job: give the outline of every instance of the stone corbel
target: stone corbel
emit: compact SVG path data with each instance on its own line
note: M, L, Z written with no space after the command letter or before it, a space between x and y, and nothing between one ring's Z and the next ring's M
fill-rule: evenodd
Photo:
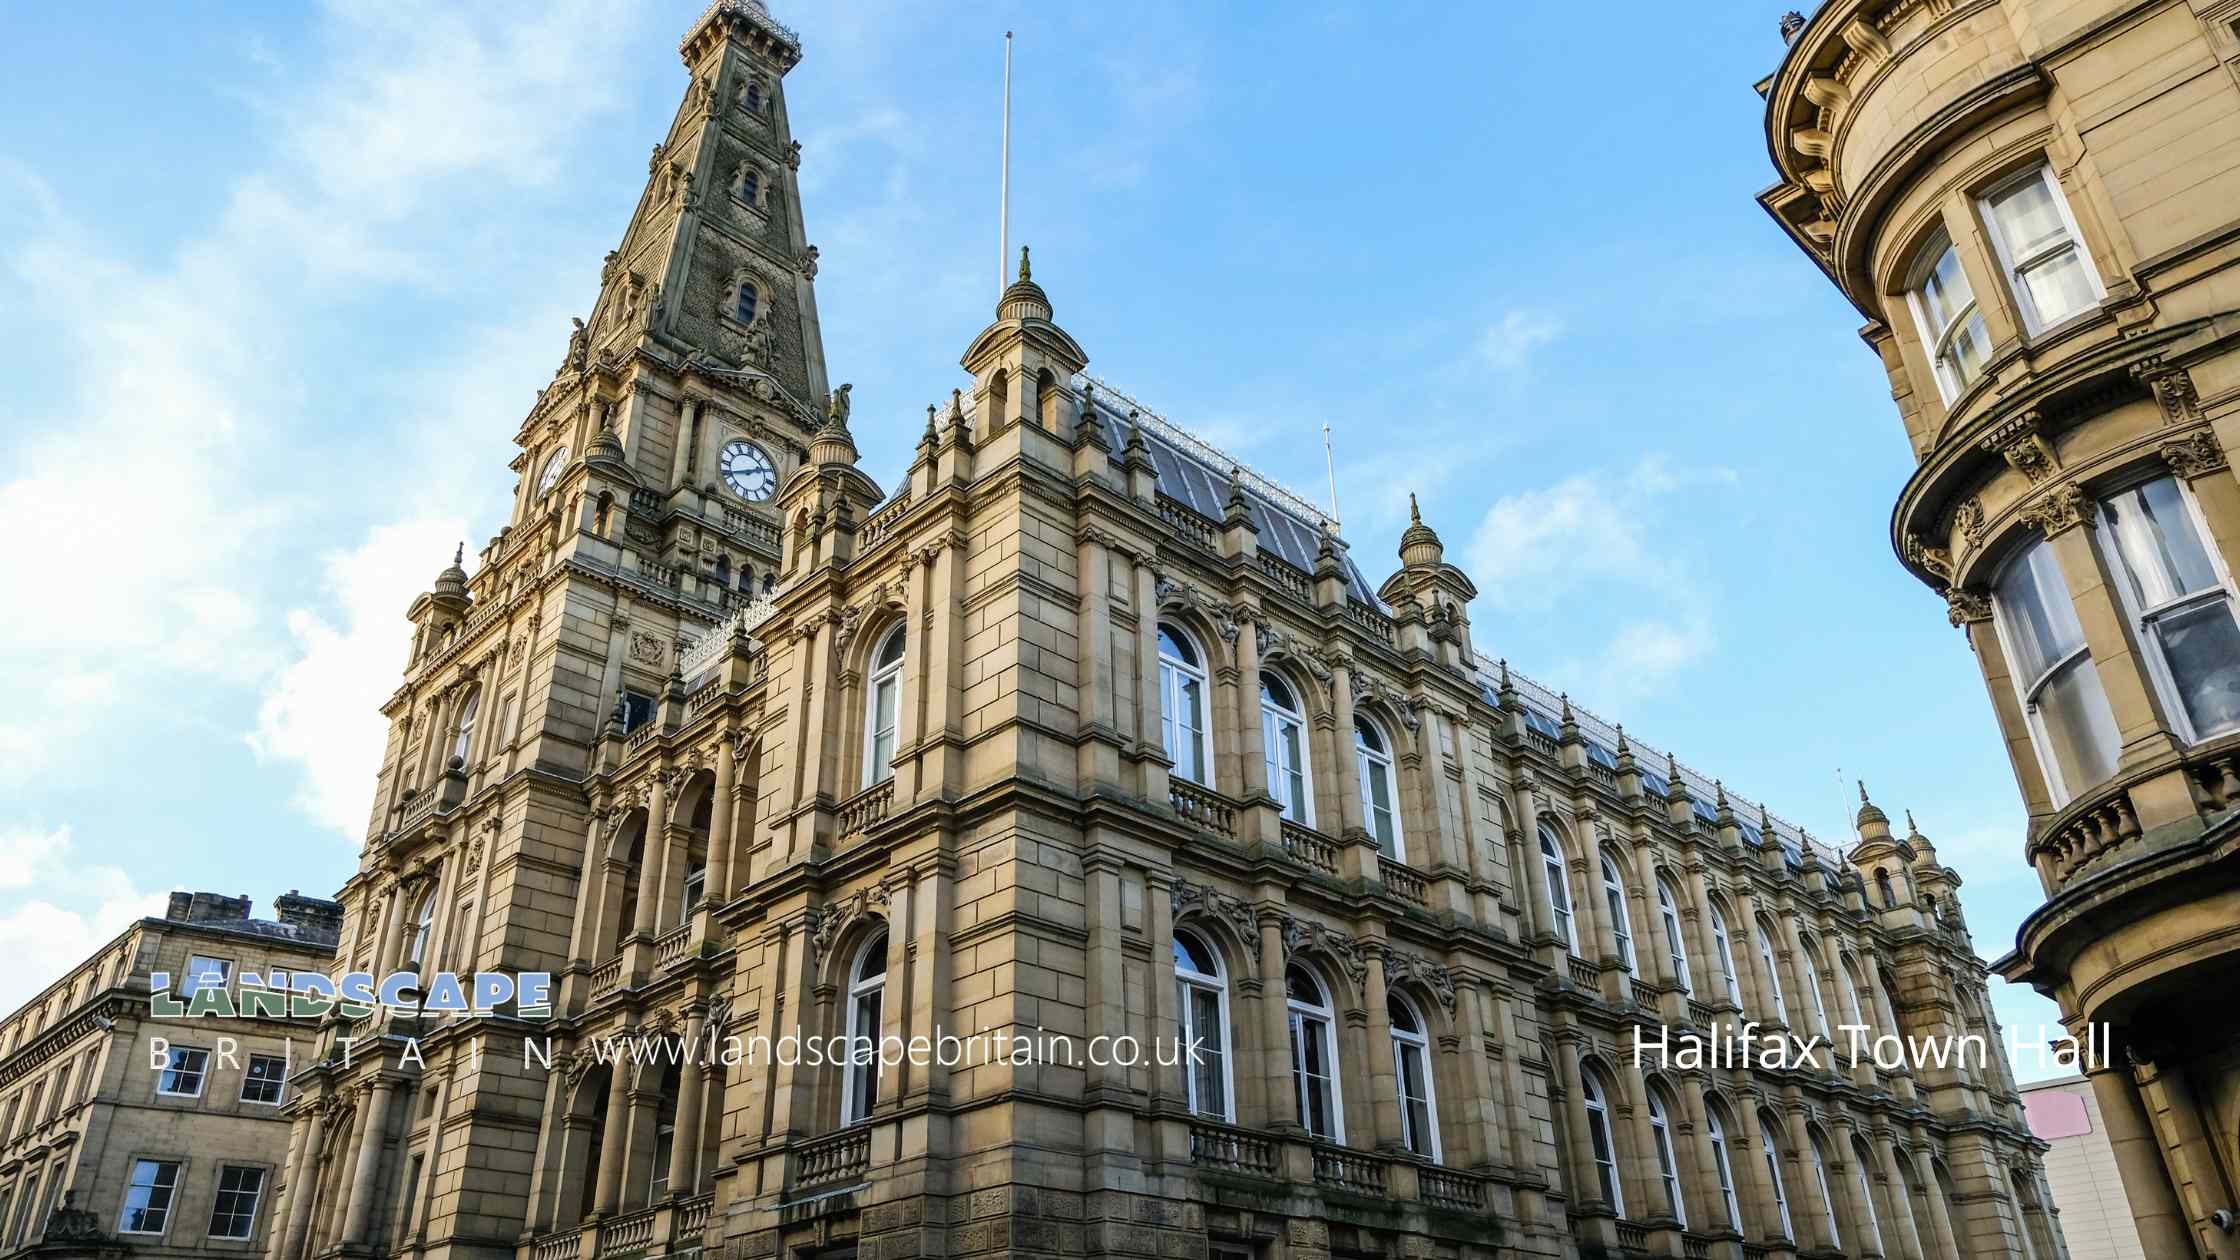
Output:
M2022 473L2032 485L2054 474L2060 466L2053 450L2040 433L2041 413L2031 409L2009 419L1985 435L1980 444L1983 450L2000 454L2010 466Z
M2159 448L2160 455L2178 476L2190 480L2228 467L2227 455L2208 429L2199 429L2173 441L2163 443Z
M2133 378L2150 390L2161 409L2165 424L2174 426L2199 422L2202 418L2198 392L2187 368L2165 364L2158 355L2131 366L2130 373Z
M2073 482L2053 487L2018 511L2017 518L2026 525L2036 528L2049 539L2077 525L2091 523L2091 502L2089 496Z

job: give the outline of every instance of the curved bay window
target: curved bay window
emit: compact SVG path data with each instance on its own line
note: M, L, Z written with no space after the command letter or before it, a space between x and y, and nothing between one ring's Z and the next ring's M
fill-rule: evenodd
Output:
M2032 740L2056 805L2112 775L2120 742L2112 714L2050 542L2034 542L2006 561L1993 583L1995 623L2026 718Z
M1174 625L1162 622L1158 628L1159 673L1162 732L1165 753L1173 764L1172 773L1190 781L1209 787L1213 786L1206 715L1207 673L1205 658L1192 638Z
M1774 930L1770 921L1761 915L1757 919L1755 925L1759 955L1773 1003L1773 1013L1777 1021L1787 1025L1789 1018L1773 945Z
M1552 828L1543 822L1538 831L1538 842L1544 870L1548 904L1554 931L1559 941L1573 954L1578 954L1578 942L1574 932L1561 842Z
M888 934L881 931L862 948L849 972L846 1037L847 1060L844 1065L841 1116L842 1125L868 1121L877 1098L879 1071L879 1053L887 966Z
M2035 335L2099 304L2103 293L2098 275L2081 243L2081 235L2049 166L2040 165L1984 194L1980 202L2002 270L2021 311L2026 329Z
M2163 477L2124 490L2102 501L2099 511L2106 528L2097 533L2112 568L2126 580L2116 583L2127 618L2132 622L2159 691L2191 743L2240 727L2240 626L2235 623L2229 577L2210 545L2191 495L2173 478Z
M1683 940L1682 924L1677 897L1668 881L1660 875L1657 880L1658 909L1672 974L1688 997L1694 997L1691 973Z
M1713 1099L1706 1108L1706 1124L1714 1169L1728 1228L1738 1232L1743 1230L1728 1135L1728 1128L1721 1105Z
M1335 1143L1344 1141L1342 1107L1339 1097L1333 1010L1320 982L1303 967L1293 965L1286 973L1289 1035L1293 1081L1300 1120L1312 1136Z
M1366 824L1382 852L1400 861L1406 860L1402 830L1397 804L1398 795L1390 742L1378 724L1364 716L1357 716L1355 722L1356 764Z
M1794 1238L1794 1229L1780 1167L1781 1155L1776 1136L1779 1122L1770 1111L1760 1110L1758 1117L1760 1130L1761 1152L1768 1178L1768 1184L1782 1236Z
M1283 817L1312 827L1314 821L1303 714L1291 690L1280 677L1263 671L1260 681L1261 729L1268 790L1279 803Z
M870 679L866 692L865 747L865 786L869 787L892 778L902 692L902 669L906 646L906 627L898 625L882 642L874 654Z
M1172 955L1178 989L1182 1039L1187 1051L1184 1058L1187 1101L1191 1112L1227 1122L1234 1120L1229 1072L1227 990L1225 975L1218 954L1194 933L1179 929L1174 935Z
M1708 908L1713 935L1713 941L1725 993L1729 1001L1739 1010L1743 1005L1729 931L1724 916L1714 901Z
M1388 995L1388 1012L1402 1125L1402 1141L1409 1152L1435 1162L1441 1157L1433 1092L1427 1030L1411 1002L1397 993Z
M1942 231L1921 250L1906 296L1932 363L1942 397L1947 404L1964 392L1982 373L1992 343L1957 250Z
M1581 1071L1582 1094L1591 1151L1601 1197L1615 1214L1622 1217L1626 1213L1606 1092L1596 1070L1588 1066Z
M1629 918L1626 912L1624 887L1616 862L1606 851L1598 854L1604 897L1609 912L1617 956L1628 975L1637 977L1639 973L1635 956Z

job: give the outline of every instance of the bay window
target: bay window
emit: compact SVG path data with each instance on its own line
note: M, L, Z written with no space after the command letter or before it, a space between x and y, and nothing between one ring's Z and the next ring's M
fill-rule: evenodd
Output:
M2057 806L2113 773L2119 742L2114 720L2050 542L2039 541L2008 560L1993 582L1994 619L2025 714L2032 740Z
M1948 236L1940 232L1920 253L1907 296L1945 402L1960 396L1980 375L1990 352L1990 337L1956 249Z
M2209 545L2189 493L2174 478L2164 477L2116 493L2099 504L2104 525L2099 539L2112 567L2124 580L2117 583L2124 611L2134 627L2152 676L2174 718L2183 724L2190 743L2240 726L2240 625L2236 625L2228 579Z
M2050 166L2041 165L1985 193L1980 202L2001 266L2029 333L2041 332L2099 304L2102 288Z

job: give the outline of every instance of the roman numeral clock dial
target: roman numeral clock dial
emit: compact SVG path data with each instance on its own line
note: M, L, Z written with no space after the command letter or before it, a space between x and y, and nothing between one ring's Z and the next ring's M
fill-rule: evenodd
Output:
M770 499L775 493L777 482L773 460L765 451L754 443L743 440L734 440L726 445L721 452L720 467L726 484L732 491L748 501L758 502Z

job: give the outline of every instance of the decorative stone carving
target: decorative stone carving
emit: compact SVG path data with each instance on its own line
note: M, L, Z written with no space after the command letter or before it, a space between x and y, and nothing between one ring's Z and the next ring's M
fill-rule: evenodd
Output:
M1256 966L1260 961L1260 940L1256 915L1250 906L1242 900L1209 887L1197 885L1178 879L1170 890L1173 917L1179 921L1186 913L1197 912L1228 926L1251 952Z
M1317 953L1336 963L1350 976L1357 987L1365 982L1367 967L1366 957L1358 941L1318 922L1302 920L1286 915L1283 922L1282 937L1287 961L1307 952Z
M1908 535L1904 541L1904 558L1910 563L1928 572L1941 581L1949 583L1953 575L1952 559L1949 551L1945 548L1931 545L1917 535Z
M1982 438L1981 449L2000 453L2009 465L2022 473L2030 483L2035 484L2058 471L2059 465L2052 449L2039 433L2041 414L2034 410L2024 412L2000 424Z
M2157 355L2131 367L2131 375L2150 390L2162 411L2165 424L2176 425L2198 422L2201 418L2198 392L2188 370L2182 367L2165 365Z
M634 661L651 666L659 666L665 659L666 648L661 638L654 634L641 631L632 635L630 646L630 656Z
M1195 611L1212 623L1220 637L1227 643L1234 644L1241 630L1232 610L1189 583L1162 574L1155 579L1155 600L1160 607L1174 606Z
M2161 456L2179 476L2190 479L2228 467L2227 456L2210 431L2202 428L2174 441L2164 443L2158 448Z
M798 270L804 279L813 281L817 277L818 270L819 248L812 243L801 252L796 261Z
M812 953L812 969L819 967L833 943L858 921L875 914L882 918L889 903L889 892L881 885L859 890L838 902L809 910L810 942Z
M1450 1015L1454 1012L1456 1000L1456 985L1451 969L1411 953L1388 949L1385 955L1387 983L1414 982L1430 992Z
M1969 546L1979 546L1983 541L1986 526L1985 512L1979 499L1972 496L1961 502L1955 511L1955 522Z
M2066 483L2050 489L2038 498L2020 509L2017 515L2022 522L2038 529L2049 538L2079 524L2091 524L2091 503L2088 495L2074 483Z

